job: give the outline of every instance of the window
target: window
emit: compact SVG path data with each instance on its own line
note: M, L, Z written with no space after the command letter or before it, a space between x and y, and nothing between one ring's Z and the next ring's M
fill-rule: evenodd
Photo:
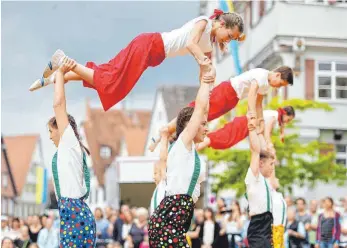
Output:
M8 201L9 206L8 204L8 213L9 215L13 215L14 213L14 206L13 201L14 200L10 199Z
M265 13L268 13L272 8L274 4L274 1L272 0L265 0Z
M5 205L4 207L5 198L2 197L1 200L1 213L3 214L6 212L4 211Z
M256 25L258 22L260 18L260 1L252 1L251 4L251 25L252 27Z
M32 184L28 184L24 187L26 187L26 191L29 193L36 193L36 185Z
M7 211L8 205L7 198L2 198L2 203L1 201L2 209L2 213L6 215L7 215Z
M8 186L8 177L7 173L3 173L1 178L2 186L2 187L7 188Z
M316 67L317 75L317 86L316 95L318 99L323 100L342 100L347 101L347 62L318 62Z
M26 217L28 216L28 206L29 205L25 204L23 206L23 216Z
M109 159L111 156L112 151L110 147L105 145L102 145L100 149L100 157L103 159Z
M337 164L341 164L345 166L347 166L347 144L339 144L335 146L336 154L336 162Z

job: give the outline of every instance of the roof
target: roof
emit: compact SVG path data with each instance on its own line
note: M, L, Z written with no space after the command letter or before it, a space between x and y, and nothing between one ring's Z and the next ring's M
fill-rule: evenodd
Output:
M101 109L95 109L91 108L87 104L87 115L86 120L83 124L85 134L89 149L90 149L94 172L100 185L104 185L104 176L105 170L120 153L121 145L124 141L129 156L140 156L144 154L145 144L151 116L151 111L134 110L130 111L116 110L110 110L106 112ZM103 146L107 146L111 148L111 156L104 160L100 155L100 148Z
M2 147L1 152L2 152L1 161L1 174L2 178L0 179L4 180L5 175L7 180L9 186L11 187L3 187L3 183L1 186L1 196L7 197L10 198L15 198L17 195L17 190L16 186L12 172L11 166L8 158L6 145L2 136L1 137L1 143Z
M197 93L199 88L198 84L197 86L191 86L177 85L173 86L162 86L157 89L162 93L166 111L169 121L176 117L181 109L186 106L192 101L196 99Z
M20 195L26 182L27 175L31 167L31 163L36 146L38 141L40 137L38 133L37 135L7 136L4 137L4 142L6 145L6 149L8 158L15 184L17 188L18 195Z

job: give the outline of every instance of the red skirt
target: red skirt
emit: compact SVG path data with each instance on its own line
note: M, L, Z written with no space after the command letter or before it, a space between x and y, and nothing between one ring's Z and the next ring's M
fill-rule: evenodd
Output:
M237 104L239 100L235 91L231 84L232 83L228 80L221 83L213 89L211 95L210 94L208 120L209 121L213 120L225 114L234 108ZM188 105L194 107L195 105L195 100Z
M165 58L164 44L160 33L145 33L139 35L131 41L127 47L122 50L112 59L108 63L97 65L93 62L87 62L86 67L90 68L94 70L94 86L84 80L83 83L84 87L94 88L97 91L102 104L105 111L112 107L124 98L133 88L145 70L149 67L155 67L162 63Z
M217 130L208 134L208 136L210 139L210 144L209 146L215 149L227 149L235 145L247 137L249 133L248 128L248 121L246 116L242 116L240 117L235 117L231 122L227 123L224 127Z

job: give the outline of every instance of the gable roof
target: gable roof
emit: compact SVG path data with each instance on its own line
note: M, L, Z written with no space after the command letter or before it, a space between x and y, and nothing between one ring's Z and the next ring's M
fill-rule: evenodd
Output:
M94 172L100 185L104 185L104 176L105 170L120 153L121 146L121 142L125 142L127 150L129 156L140 156L144 154L146 137L149 128L149 124L151 116L151 111L133 110L128 111L116 110L110 110L105 112L101 109L95 109L91 108L87 104L87 115L86 120L83 124L85 134L91 154L92 161ZM100 148L103 146L107 146L111 148L111 156L107 159L103 159L100 155Z
M192 101L196 99L197 94L199 87L200 86L190 86L180 85L177 85L173 86L162 86L158 88L158 91L161 91L163 98L165 106L165 108L169 121L170 121L176 117L181 109L186 106Z
M7 176L7 179L10 183L11 187L6 187L6 188L1 185L1 195L4 196L12 198L14 198L18 195L17 190L12 171L11 166L9 162L6 145L4 142L3 136L1 136L1 144L2 148L1 166L1 175ZM2 179L3 181L3 176Z
M6 149L8 158L15 184L17 188L18 195L21 195L24 185L25 185L27 176L31 167L31 163L36 146L38 141L40 137L38 133L35 135L7 136L4 137L4 142L6 145Z

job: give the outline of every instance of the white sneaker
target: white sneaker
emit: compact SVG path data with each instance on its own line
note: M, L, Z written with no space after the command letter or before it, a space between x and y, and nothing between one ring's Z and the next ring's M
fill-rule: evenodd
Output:
M53 55L51 59L45 69L43 74L43 78L47 78L58 69L61 64L63 60L66 56L64 52L62 50L58 49Z
M54 83L55 79L56 72L55 72L48 78L46 78L42 77L42 78L37 80L30 86L29 91L34 91L41 88Z

